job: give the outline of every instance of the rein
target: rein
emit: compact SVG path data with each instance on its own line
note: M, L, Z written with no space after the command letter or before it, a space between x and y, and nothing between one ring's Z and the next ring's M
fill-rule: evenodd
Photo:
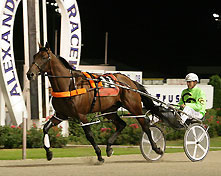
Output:
M57 76L46 74L43 75L45 76L53 78L69 78L80 77L85 78L82 76Z
M95 84L97 85L101 80L97 78L96 76L94 80L92 77L88 77L86 72L82 72L81 71L82 75L74 75L71 69L69 69L71 75L69 76L60 76L52 75L47 73L43 74L42 72L43 72L41 67L45 65L46 64L51 60L51 57L50 52L46 51L48 55L48 57L44 59L47 60L41 65L37 64L39 63L33 62L33 63L39 70L39 74L41 74L50 78L67 78L72 80L74 86L74 90L72 89L71 88L71 82L69 86L69 91L61 92L54 92L53 89L51 94L53 97L60 98L65 98L69 97L69 98L74 96L84 94L88 92L86 91L96 90L95 93L95 97L96 97L96 93L98 92L99 95L99 91L97 91L98 88L98 86L92 87L92 88L87 90L86 88L82 88L76 89L75 84L75 78L80 77L81 77L84 79L80 81L86 80L90 82L93 81L97 82ZM94 99L96 100L96 98Z
M43 75L48 77L55 78L74 78L71 76L57 76L46 74Z
M71 82L69 86L69 91L63 92L56 92L52 91L52 96L55 97L61 98L70 97L77 95L83 94L87 92L87 89L85 88L76 89L74 85L74 90L71 90ZM71 76L60 76L50 75L46 73L47 74L43 74L45 76L52 78L67 78L72 79L73 85L74 83L75 77L81 77L79 76L74 76L72 70L70 70ZM47 51L46 51L48 55L47 60L40 66L38 63L34 62L33 63L39 70L39 74L42 74L42 68L41 67L51 60L51 56L49 52Z

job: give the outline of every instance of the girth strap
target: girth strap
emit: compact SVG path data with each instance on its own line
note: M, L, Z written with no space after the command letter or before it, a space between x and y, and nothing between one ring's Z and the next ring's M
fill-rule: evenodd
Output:
M99 99L99 103L100 103L99 88L103 87L103 85L101 81L99 82L92 80L95 79L96 79L100 76L97 76L97 75L86 72L82 72L86 78L90 78L89 79L90 86L94 89L94 96L91 104L90 113L92 112L96 102L97 98L98 97ZM101 103L100 106L101 108ZM98 96L97 95L98 93Z
M99 95L99 92L98 83L95 83L96 88L94 88L94 96L91 104L90 113L91 113L95 105L97 98L97 92ZM100 102L100 98L98 95L99 100Z
M76 89L71 91L61 92L52 92L52 96L55 97L59 98L70 97L86 93L87 92L86 88L82 88L80 89Z

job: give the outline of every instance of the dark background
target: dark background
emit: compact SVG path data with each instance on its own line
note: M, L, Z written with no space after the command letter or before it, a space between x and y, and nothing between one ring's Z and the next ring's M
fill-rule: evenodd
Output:
M218 22L213 18L213 13L220 13L221 3L214 1L158 1L154 0L150 1L123 1L109 0L107 1L78 1L81 16L83 44L81 60L90 63L96 62L100 63L104 63L104 46L105 32L108 31L109 35L108 58L108 63L112 65L118 65L119 61L121 66L118 66L118 70L130 69L143 71L145 77L173 77L177 78L186 76L188 66L220 66L220 48L221 30ZM204 78L210 75L206 74L201 74Z
M80 12L82 33L82 39L81 64L104 64L105 36L105 32L108 32L108 64L117 66L117 70L130 70L143 71L143 77L179 78L183 78L187 74L189 66L206 66L205 72L194 70L202 78L207 78L213 74L221 72L216 70L208 72L207 71L215 66L221 67L220 57L221 55L220 51L221 45L220 46L221 33L220 22L215 20L213 13L221 14L221 2L217 1L180 0L176 1L150 0L146 1L106 0L77 0ZM54 30L59 28L60 14L56 12L54 7L47 5L48 15L48 39L52 49L54 40L53 35ZM22 58L22 44L18 44L23 36L22 31L22 23L18 21L18 26L14 31L14 37L16 53L17 58ZM22 7L17 13L18 19L22 12ZM53 0L47 0L47 2L53 2Z

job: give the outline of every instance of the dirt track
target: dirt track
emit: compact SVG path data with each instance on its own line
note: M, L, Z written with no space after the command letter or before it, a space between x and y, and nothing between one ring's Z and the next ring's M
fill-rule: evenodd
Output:
M82 175L97 176L113 176L117 175L122 176L145 176L162 176L166 175L171 176L184 176L182 175L194 176L198 175L203 176L221 176L221 150L216 152L209 152L208 156L202 162L198 162L194 163L188 160L184 153L166 154L163 157L159 162L147 163L141 155L114 156L110 158L105 158L105 163L102 165L96 165L96 157L70 158L55 158L49 162L44 159L19 161L0 161L0 176L13 175L18 176L22 175L29 176L43 176L43 175L47 176L51 175L55 176L59 175L70 176L74 175L78 176Z

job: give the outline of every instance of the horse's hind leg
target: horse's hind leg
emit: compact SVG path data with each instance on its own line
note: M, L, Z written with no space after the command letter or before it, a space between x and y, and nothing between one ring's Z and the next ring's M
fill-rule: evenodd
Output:
M110 157L113 153L113 148L112 150L111 146L114 142L123 129L126 127L126 123L117 115L117 113L113 115L110 117L106 117L109 119L111 119L112 123L116 126L116 130L114 134L108 139L106 151L108 157Z
M123 104L126 109L134 115L142 115L142 107L140 101L141 103L141 100L139 94L136 95L138 96L130 96L130 100L129 98L125 96ZM152 148L157 154L161 154L162 155L163 153L161 149L157 147L156 143L153 140L150 129L149 130L150 124L145 118L137 118L138 121L142 128L142 129L147 135L151 144Z
M50 142L48 132L51 127L56 126L62 121L57 119L59 118L56 118L54 115L50 120L49 119L45 125L44 125L43 129L44 135L43 140L44 148L46 152L46 156L48 161L50 161L52 159L53 155L51 151L50 150Z
M159 148L158 148L156 144L153 140L150 129L150 123L146 120L148 119L142 118L137 118L138 121L142 128L142 129L147 135L151 144L153 150L158 154L162 155L163 153L163 151Z

